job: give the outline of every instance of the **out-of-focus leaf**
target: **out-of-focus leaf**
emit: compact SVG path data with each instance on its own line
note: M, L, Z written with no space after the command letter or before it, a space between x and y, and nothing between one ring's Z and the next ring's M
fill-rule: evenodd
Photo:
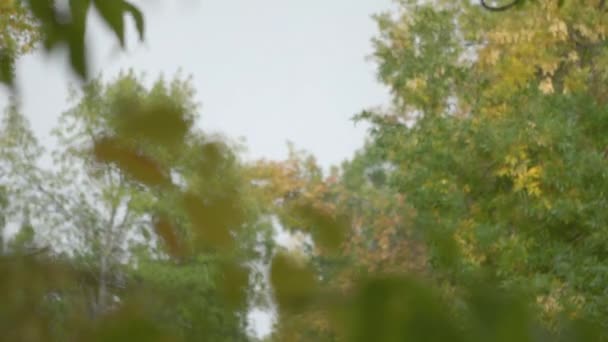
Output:
M160 217L155 224L155 232L160 236L164 243L169 254L174 257L178 257L182 255L182 247L180 246L180 242L175 229L168 219L164 217Z
M124 46L125 41L124 34L124 0L94 0L95 7L96 7L103 19L113 31L122 46Z
M95 143L94 150L94 154L99 161L110 163L115 163L118 167L131 176L145 184L152 186L166 185L170 183L165 173L157 162L132 150L126 146L122 146L116 139L110 138L104 138Z
M384 342L401 341L421 341L436 342L449 341L456 342L465 340L460 331L453 324L445 309L441 305L438 295L433 292L430 287L408 278L402 277L378 277L366 281L362 280L354 301L354 307L351 313L353 319L348 327L352 334L350 341L380 341Z
M534 320L526 305L527 304L521 300L525 297L513 293L509 295L502 293L496 289L491 288L487 285L492 283L475 282L469 289L471 295L469 301L473 315L478 321L478 325L476 330L481 340L490 340L499 342L518 341L530 341L534 338L531 335L533 328L532 324Z
M274 291L275 297L281 310L288 312L300 311L313 303L315 293L318 291L318 283L314 271L307 264L297 261L292 257L286 254L282 253L275 256L272 261L270 272L271 285Z
M0 49L0 82L11 86L13 85L15 75L14 70L15 66L14 65L14 56L12 52L6 48L2 48L4 49Z
M87 50L85 42L85 32L91 0L69 0L69 13L62 13L56 10L55 1L51 0L26 0L34 17L40 22L44 46L48 51L64 42L69 53L71 69L84 79L88 78L88 65ZM125 14L130 14L134 19L140 39L144 40L144 17L140 10L131 3L121 0L93 0L95 5L103 20L112 30L123 47L125 43L124 34L125 36L124 19Z
M233 262L224 262L220 267L220 274L221 278L220 287L220 291L229 307L234 310L240 308L246 307L248 279L248 273L246 268Z
M4 11L12 9L14 5L13 0L1 0L0 3L0 10L2 10Z
M85 45L85 35L87 19L87 13L90 6L90 0L70 0L70 5L71 23L67 26L66 39L69 46L69 52L72 69L85 80L88 76L87 53Z
M219 171L217 171L223 162L225 158L223 147L219 143L213 142L208 142L203 145L201 151L202 158L198 166L198 171L205 177L211 177Z
M40 261L41 255L15 255L13 256L1 256L0 261L0 285L0 301L2 305L0 309L1 325L6 328L2 340L19 341L28 341L49 340L52 335L51 317L43 309L43 304L49 293L57 289L63 288L72 278L68 268L49 262Z
M56 1L50 0L28 0L29 7L31 8L33 14L45 25L52 25L56 23L54 5Z
M188 193L183 196L183 204L194 227L195 241L200 244L206 247L223 248L228 248L232 247L234 243L234 239L231 234L231 230L236 229L241 224L238 212L239 208L231 198L210 199L205 201L198 196L192 193Z
M294 211L299 218L306 226L304 229L311 232L315 242L319 243L322 247L335 251L341 244L343 242L349 227L347 218L342 215L335 215L330 213L324 212L308 203L302 203L295 206Z
M117 312L112 313L110 316L104 318L95 326L93 330L87 331L81 336L82 340L105 342L151 341L163 342L176 341L176 339L167 335L163 330L159 328L158 324L150 319L142 309L143 305L139 305L135 302L124 306Z
M156 104L145 108L141 108L136 105L126 103L123 107L120 113L117 113L119 135L145 139L152 143L174 146L182 141L189 127L182 112L177 108L167 103Z
M132 4L128 2L125 2L124 5L125 11L130 13L134 19L135 23L140 39L141 40L143 41L145 37L145 26L144 17L142 13L137 7Z

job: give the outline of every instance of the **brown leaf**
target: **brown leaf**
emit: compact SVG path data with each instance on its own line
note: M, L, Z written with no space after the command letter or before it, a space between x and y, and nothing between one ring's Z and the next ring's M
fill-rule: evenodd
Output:
M122 146L115 138L104 138L95 143L94 148L94 154L97 160L108 163L114 163L124 172L143 183L151 186L166 185L170 183L168 179L159 164L150 158L139 153L126 146Z
M166 218L162 217L156 221L155 226L155 230L157 234L161 237L164 243L169 254L174 257L178 257L182 255L182 249L180 245L179 239L173 226Z

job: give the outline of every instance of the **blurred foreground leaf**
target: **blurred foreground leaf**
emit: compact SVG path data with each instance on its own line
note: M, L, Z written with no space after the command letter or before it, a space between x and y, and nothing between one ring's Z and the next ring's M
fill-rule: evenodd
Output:
M103 138L95 143L94 150L94 154L99 161L110 163L114 163L126 173L145 184L152 186L168 185L170 182L159 164L150 158L139 153L121 144L117 139L109 138Z
M297 260L286 254L278 254L273 258L270 273L271 283L273 287L277 302L281 311L291 312L296 311L300 311L306 308L313 302L318 287L316 276L312 269L301 260Z

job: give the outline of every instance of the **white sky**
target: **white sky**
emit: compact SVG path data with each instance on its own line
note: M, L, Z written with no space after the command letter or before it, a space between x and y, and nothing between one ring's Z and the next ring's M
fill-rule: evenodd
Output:
M287 154L286 140L293 141L297 147L313 153L324 167L342 162L363 144L366 127L362 125L355 126L349 119L363 109L388 104L388 91L376 81L374 64L365 59L372 51L371 39L377 28L370 15L389 9L392 5L391 0L205 0L159 1L147 0L143 8L147 23L146 42L139 45L134 28L129 27L128 50L121 52L108 30L96 18L89 27L88 38L92 48L93 74L102 73L107 78L131 67L138 72L146 72L150 81L162 72L169 77L181 68L184 75L192 74L198 100L202 103L202 129L221 132L232 138L245 137L249 158L284 158ZM59 53L50 59L41 52L21 58L17 70L23 110L43 144L49 147L54 141L48 136L60 113L67 108L67 84L73 80L65 62L65 55ZM262 334L269 332L272 319L268 312L254 312L253 316L255 333ZM8 93L0 89L0 105L5 106Z
M146 42L139 45L133 26L129 26L128 51L121 52L107 29L95 18L88 31L94 75L101 72L107 78L131 67L137 72L144 71L150 81L162 73L171 77L178 69L193 76L198 99L202 104L202 129L221 132L234 139L244 136L248 150L248 158L284 158L287 153L286 141L293 141L297 147L311 151L324 167L338 163L352 155L353 151L363 144L366 128L363 124L354 125L350 118L364 109L388 103L388 91L376 81L374 64L365 58L372 53L371 37L376 33L376 26L370 15L389 9L392 5L391 0L199 0L163 2L156 0L146 0L142 8L147 19ZM48 134L60 113L66 109L67 85L72 78L65 63L65 57L58 53L50 61L40 53L24 57L18 64L18 80L22 96L23 108L37 134L46 145L53 144ZM7 93L0 93L0 104L4 105Z

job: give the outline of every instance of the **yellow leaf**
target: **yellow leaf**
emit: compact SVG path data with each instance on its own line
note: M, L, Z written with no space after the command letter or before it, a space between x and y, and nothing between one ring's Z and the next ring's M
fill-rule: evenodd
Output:
M579 57L577 52L575 51L571 51L568 55L567 59L571 62L577 62L579 61Z
M503 176L507 176L510 172L508 168L504 166L503 166L496 171L496 175L501 177Z
M420 77L418 77L411 79L407 80L406 85L407 88L411 90L415 90L420 89L426 87L426 81L424 78Z
M542 172L542 168L539 166L535 166L531 168L527 171L529 177L538 178Z
M552 80L549 78L545 78L539 85L539 89L540 89L542 93L547 94L552 94L554 91Z

